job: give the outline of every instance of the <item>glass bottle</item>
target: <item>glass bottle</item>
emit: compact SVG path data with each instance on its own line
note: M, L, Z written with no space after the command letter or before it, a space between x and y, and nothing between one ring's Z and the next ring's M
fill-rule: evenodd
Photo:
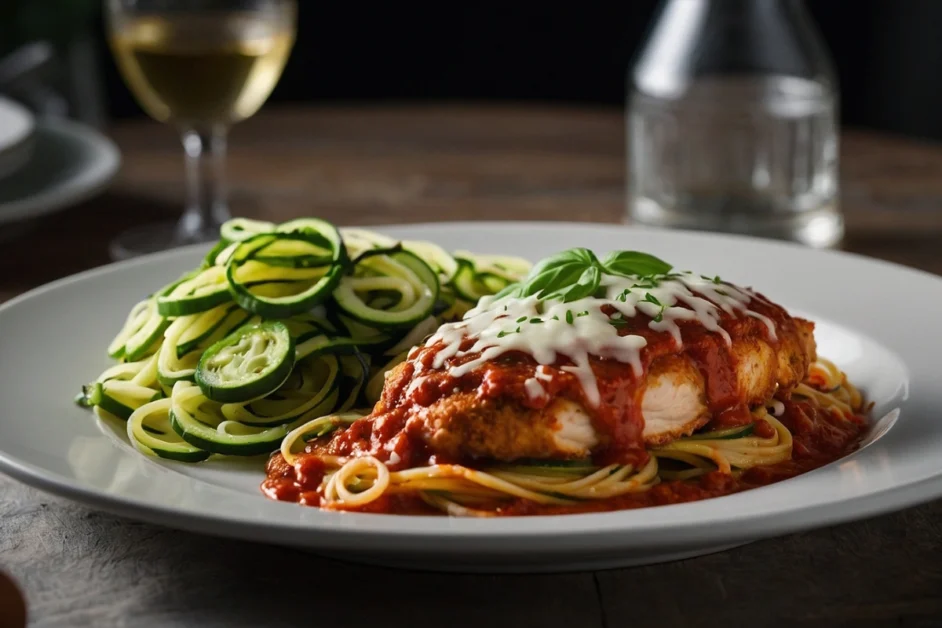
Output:
M830 57L802 0L665 0L630 75L627 116L628 148L628 216L631 221L652 226L732 232L797 241L816 247L837 246L845 228L839 206L838 153L838 84Z

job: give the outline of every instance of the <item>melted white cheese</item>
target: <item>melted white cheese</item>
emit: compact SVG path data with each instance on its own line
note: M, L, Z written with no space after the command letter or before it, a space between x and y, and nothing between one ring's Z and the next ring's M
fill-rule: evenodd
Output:
M435 356L433 366L441 369L450 359L480 353L476 359L449 368L449 374L459 378L506 352L517 351L529 354L541 365L554 365L559 355L567 357L573 365L561 367L578 378L590 405L598 405L600 397L596 380L590 364L590 356L613 359L630 365L638 378L642 373L640 354L647 342L643 336L631 334L619 336L617 318L632 318L640 312L652 319L648 325L653 331L670 333L679 349L682 345L681 331L676 321L697 321L708 330L720 335L728 345L731 341L729 335L719 324L722 313L753 316L766 324L771 340L776 338L774 321L747 308L751 300L760 298L753 292L691 273L676 273L655 280L604 275L601 285L606 294L602 298L590 297L566 303L552 299L505 297L500 299L485 297L458 322L444 325L426 342L426 346L444 345ZM602 311L603 306L612 306L617 312L611 318ZM460 349L466 337L475 341L465 352ZM529 381L539 386L537 380L527 380L527 393L531 394ZM537 369L536 377L549 375Z
M546 393L543 387L536 378L527 378L523 384L529 398L534 401L542 398L546 396Z
M535 370L534 377L538 380L549 382L552 381L552 373L548 367L544 365L539 365Z

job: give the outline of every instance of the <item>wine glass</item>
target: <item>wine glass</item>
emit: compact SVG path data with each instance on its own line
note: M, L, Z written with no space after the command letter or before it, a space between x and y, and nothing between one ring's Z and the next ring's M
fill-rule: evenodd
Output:
M125 232L111 242L110 251L114 259L124 259L177 246L218 239L220 225L230 217L226 196L225 175L226 136L230 126L253 115L267 99L281 74L295 40L297 0L104 0L110 44L123 77L143 109L154 119L175 126L181 134L186 164L186 207L177 223L147 224Z

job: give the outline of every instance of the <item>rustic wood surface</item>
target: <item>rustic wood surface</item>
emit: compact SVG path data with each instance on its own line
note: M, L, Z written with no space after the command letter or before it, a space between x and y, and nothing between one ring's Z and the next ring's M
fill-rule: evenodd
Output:
M101 514L35 491L0 475L0 565L26 594L31 626L430 626L770 626L942 626L942 501L860 522L757 543L711 556L642 568L545 576L447 575L397 571L342 563L289 550L180 532ZM235 129L230 144L231 203L236 214L280 220L301 215L320 215L343 225L481 219L620 221L624 195L624 138L621 111L525 107L441 107L273 109ZM106 194L54 216L0 229L5 273L0 278L0 301L63 275L107 263L107 241L123 229L150 220L176 217L181 201L181 151L170 130L151 123L131 123L110 129L125 159L120 176ZM845 249L942 274L942 147L853 130L842 139L842 191L848 227Z

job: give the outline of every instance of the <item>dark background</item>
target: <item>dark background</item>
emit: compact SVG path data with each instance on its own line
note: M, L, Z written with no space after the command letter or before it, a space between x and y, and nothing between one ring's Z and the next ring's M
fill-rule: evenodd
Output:
M623 0L619 2L511 3L446 2L419 9L400 3L327 2L300 0L298 40L272 101L316 102L397 100L502 100L608 104L619 106L624 103L626 71L658 5L657 0ZM840 77L842 120L845 124L942 139L942 92L939 79L942 68L942 0L806 0L834 58ZM140 113L106 56L108 63L106 76L111 114L121 117Z
M620 106L624 104L626 72L658 4L657 0L621 0L617 2L515 3L462 2L422 3L300 0L298 39L282 79L270 102L330 103L446 100L479 101L540 101ZM824 36L837 67L841 85L841 114L843 124L942 140L942 0L805 0ZM142 115L117 73L105 42L98 0L70 0L94 3L89 25L99 61L105 107L110 117L121 118ZM14 0L36 8L54 0Z

